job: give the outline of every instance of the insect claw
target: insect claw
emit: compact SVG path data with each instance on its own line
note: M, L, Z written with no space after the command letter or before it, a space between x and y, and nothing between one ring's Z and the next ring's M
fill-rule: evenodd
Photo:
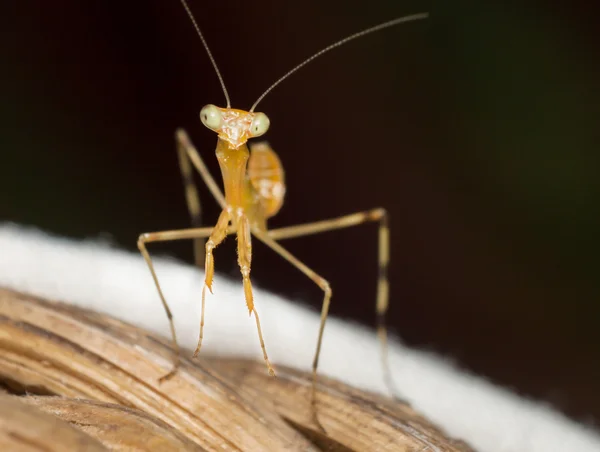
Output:
M171 379L177 372L179 367L179 363L176 363L171 370L167 373L158 378L158 383L161 384Z

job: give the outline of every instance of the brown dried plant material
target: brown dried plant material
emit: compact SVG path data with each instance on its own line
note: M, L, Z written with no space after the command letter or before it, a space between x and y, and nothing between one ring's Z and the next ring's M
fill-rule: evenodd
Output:
M464 443L451 440L424 418L404 404L362 392L337 382L321 379L318 389L317 404L319 420L328 433L321 433L312 419L309 400L310 374L278 367L278 378L267 377L262 363L217 359L183 360L181 371L169 380L159 384L158 379L170 369L171 351L168 343L145 331L109 317L63 304L41 300L26 295L0 289L0 384L9 392L28 396L17 397L0 394L3 409L5 398L23 417L10 418L10 410L0 409L0 439L8 436L16 421L33 437L47 442L68 440L71 431L78 432L98 447L121 451L201 450L258 451L311 451L326 450L349 451L471 451ZM55 420L59 426L49 437L46 421L32 422L35 417Z
M460 451L473 450L466 447L464 443L450 440L438 429L408 405L354 389L336 381L321 376L319 382L318 413L319 421L326 430L328 438L350 446L354 450L387 450ZM266 398L276 401L276 410L283 418L300 429L304 426L311 426L312 418L309 406L311 382L307 375L295 370L278 366L278 379L271 381L265 373L260 371L262 363L238 360L232 361L214 359L212 363L240 388L251 402ZM320 438L320 432L313 427L304 433L314 439ZM297 407L305 407L301 411Z
M108 450L98 441L76 428L54 416L43 412L15 397L0 393L0 451L49 452L77 451L96 452L104 452Z
M199 452L206 451L168 425L142 411L115 404L111 404L87 400L56 397L27 396L19 398L24 402L71 424L97 440L110 450L149 450L157 452L167 452L177 450ZM143 448L139 447L143 438Z

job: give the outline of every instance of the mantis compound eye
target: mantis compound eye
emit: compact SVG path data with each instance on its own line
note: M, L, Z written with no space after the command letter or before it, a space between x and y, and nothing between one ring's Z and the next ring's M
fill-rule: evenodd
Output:
M270 121L266 114L258 112L254 114L254 118L251 124L250 129L250 133L252 137L257 137L262 135L267 132L270 124Z
M214 131L216 131L222 126L223 120L220 110L214 105L210 104L203 107L200 112L200 118L202 123L208 128Z

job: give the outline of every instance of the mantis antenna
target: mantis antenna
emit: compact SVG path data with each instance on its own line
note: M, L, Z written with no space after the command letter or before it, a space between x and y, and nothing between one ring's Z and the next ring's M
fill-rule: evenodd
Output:
M227 105L227 109L231 107L230 99L222 76L219 70L215 60L203 35L200 28L195 19L188 5L186 0L181 0L181 2L184 7L194 26L201 41L215 70L216 74L218 78L224 94Z
M372 27L353 34L334 43L324 48L299 64L289 71L276 81L258 98L249 111L252 112L264 98L264 97L283 81L303 67L318 57L346 43L355 39L402 23L428 18L428 13L420 13L416 14L405 16L388 21Z

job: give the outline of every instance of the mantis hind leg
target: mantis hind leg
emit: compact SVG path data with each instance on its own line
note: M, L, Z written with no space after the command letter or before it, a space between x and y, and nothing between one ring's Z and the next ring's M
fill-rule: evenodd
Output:
M385 209L379 208L368 211L359 212L336 218L281 228L268 231L268 236L274 240L293 238L355 226L370 222L379 222L378 245L378 277L376 305L377 325L377 333L381 346L381 354L383 374L386 385L391 394L398 398L398 392L392 378L389 364L388 351L387 330L385 319L389 306L389 287L387 273L387 269L389 261L389 247L390 249L388 215ZM320 349L320 338L315 359L317 363Z
M197 188L193 177L192 164L201 176L204 182L219 205L225 209L225 200L221 191L211 175L199 154L191 142L186 132L182 129L178 129L175 134L177 153L185 191L186 202L191 219L192 226L196 228L201 226L202 218L202 210ZM194 257L196 266L201 268L205 259L204 244L204 238L194 239Z

